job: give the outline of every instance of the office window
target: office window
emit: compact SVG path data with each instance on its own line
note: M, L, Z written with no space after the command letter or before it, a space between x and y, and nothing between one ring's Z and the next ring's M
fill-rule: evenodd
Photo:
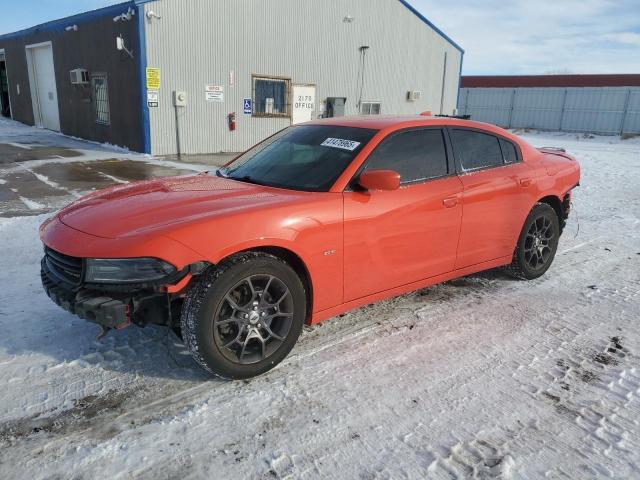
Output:
M110 114L107 77L106 74L94 74L92 77L93 100L96 117L96 123L106 125L110 125Z
M361 115L381 115L381 102L362 102L360 109Z
M257 77L253 76L253 116L272 117L289 117L291 113L290 92L290 87L291 81L288 79L268 77Z

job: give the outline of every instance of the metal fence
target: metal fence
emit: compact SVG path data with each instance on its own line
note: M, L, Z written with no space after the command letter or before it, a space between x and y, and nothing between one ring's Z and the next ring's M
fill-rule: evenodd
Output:
M596 87L592 88L461 88L458 107L460 114L471 115L471 119L495 124L507 128L527 128L545 130L607 134L640 134L640 87Z

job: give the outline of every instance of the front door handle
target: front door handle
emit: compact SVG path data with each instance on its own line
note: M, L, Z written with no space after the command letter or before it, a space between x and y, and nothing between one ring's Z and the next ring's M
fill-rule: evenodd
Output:
M525 178L521 178L519 179L519 183L521 187L527 187L531 185L532 183L532 179L527 177Z
M445 198L443 201L443 205L447 208L451 208L455 207L458 203L458 198L456 197L448 197L450 198Z

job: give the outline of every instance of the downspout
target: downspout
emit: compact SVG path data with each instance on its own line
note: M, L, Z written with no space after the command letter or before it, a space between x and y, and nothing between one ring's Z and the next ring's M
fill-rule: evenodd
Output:
M460 96L461 82L463 64L464 56L464 51L461 51L460 67L459 72L458 83L456 101L456 113L460 113L458 112Z
M150 121L149 106L148 108L147 97L146 72L147 64L146 38L145 23L144 1L135 1L138 39L139 50L138 61L140 89L140 97L142 144L142 153L151 154Z
M444 114L444 106L445 98L446 84L447 62L447 53L445 50L444 55L444 61L443 70L442 83L441 96L440 111L440 115ZM459 89L458 91L458 98L459 96Z

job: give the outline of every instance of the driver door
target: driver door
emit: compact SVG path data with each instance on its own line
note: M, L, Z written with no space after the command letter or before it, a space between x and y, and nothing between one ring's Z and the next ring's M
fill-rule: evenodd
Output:
M363 191L356 187L344 193L344 301L346 302L449 272L454 269L462 215L462 183L454 171L453 162L449 161L442 129L420 128L392 133L375 149L366 161L363 170L392 169L401 174L401 188L394 191Z

